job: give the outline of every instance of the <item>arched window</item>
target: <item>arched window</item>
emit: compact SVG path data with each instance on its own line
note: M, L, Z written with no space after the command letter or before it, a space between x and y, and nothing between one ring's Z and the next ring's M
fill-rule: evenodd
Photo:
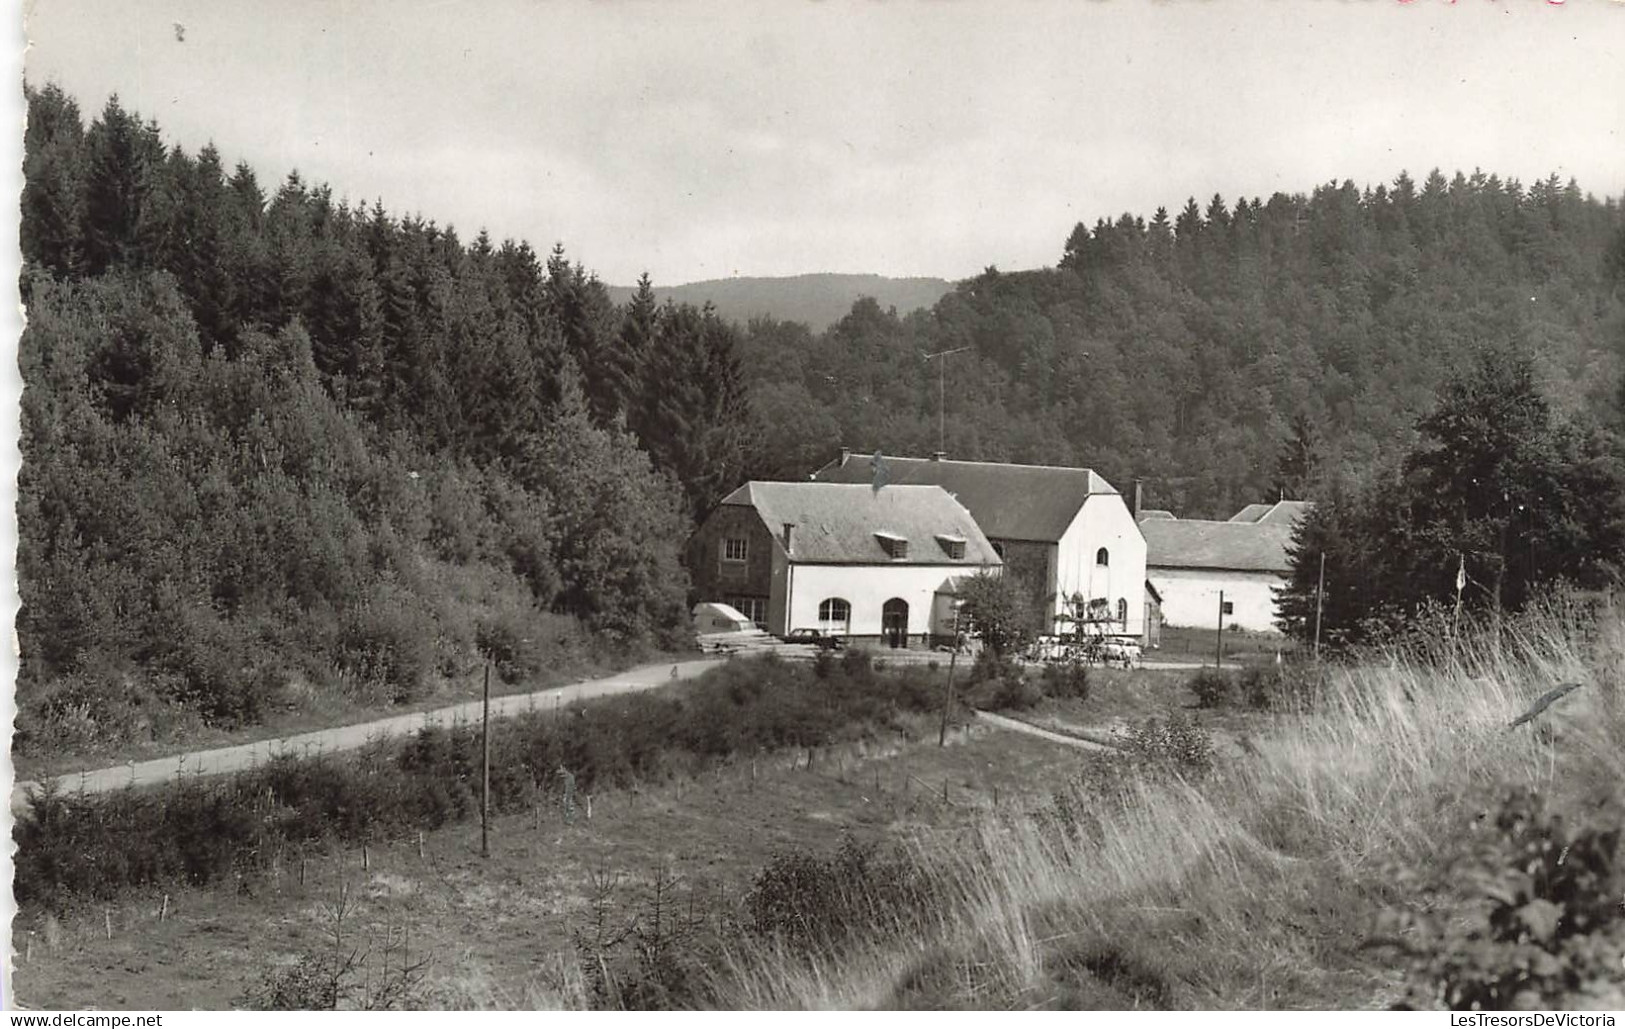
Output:
M1101 548L1096 551L1095 562L1097 566L1109 566L1109 555L1106 548Z
M1123 631L1127 632L1128 620L1128 605L1125 598L1120 598L1117 603L1117 609L1118 621L1122 624Z
M849 629L850 613L850 605L846 600L839 598L828 598L819 604L819 613L820 630L829 633L847 633Z

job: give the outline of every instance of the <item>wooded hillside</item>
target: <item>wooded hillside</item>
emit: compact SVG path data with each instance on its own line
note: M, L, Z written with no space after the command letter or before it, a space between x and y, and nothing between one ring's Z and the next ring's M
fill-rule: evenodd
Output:
M410 698L494 654L515 677L568 651L682 640L687 584L678 549L697 518L746 477L803 479L841 446L916 455L937 449L938 378L923 354L968 347L947 359L945 447L954 457L1093 466L1119 485L1145 477L1149 503L1188 515L1228 515L1245 503L1367 477L1408 452L1437 385L1488 343L1534 355L1537 387L1566 418L1618 420L1625 355L1625 225L1619 205L1550 178L1528 186L1479 173L1244 200L1076 227L1052 270L981 274L906 317L862 300L826 331L767 317L737 327L709 308L659 302L647 278L623 306L557 246L544 259L528 245L347 201L291 172L272 189L209 147L190 155L112 99L87 126L73 98L50 86L29 90L21 232L26 307L19 519L21 746L159 736L176 717L235 724L336 691L381 702Z
M1074 228L1054 269L1006 274L993 270L960 284L931 311L897 319L866 303L817 338L796 326L758 322L746 334L746 365L754 388L784 419L775 453L794 455L785 474L815 459L802 440L838 440L859 450L919 454L937 449L937 371L921 355L966 346L973 351L948 357L945 448L955 457L1093 466L1120 486L1136 475L1146 478L1149 503L1186 516L1226 517L1249 502L1314 493L1310 478L1358 478L1406 454L1437 387L1484 347L1512 346L1534 356L1539 386L1561 413L1617 420L1625 362L1625 219L1615 198L1599 201L1552 177L1529 186L1479 172L1448 177L1435 170L1419 185L1402 172L1391 185L1329 184L1306 194L1186 204L1177 216L1129 217ZM1277 481L1281 456L1296 451L1285 482Z

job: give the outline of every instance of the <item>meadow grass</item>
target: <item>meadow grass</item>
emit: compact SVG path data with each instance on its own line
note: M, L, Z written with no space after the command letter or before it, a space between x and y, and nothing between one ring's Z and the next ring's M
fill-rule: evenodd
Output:
M1400 995L1400 977L1364 946L1380 910L1407 903L1398 869L1429 866L1483 820L1508 786L1535 786L1578 815L1589 801L1625 783L1625 711L1620 674L1625 668L1625 624L1613 613L1586 624L1560 608L1546 608L1504 625L1498 634L1413 642L1328 671L1312 709L1280 716L1249 758L1234 760L1197 784L1175 776L1129 782L1122 797L1103 797L1080 782L1076 805L1097 815L1065 826L1019 813L990 816L979 825L976 845L949 852L919 844L918 860L936 871L937 903L926 924L810 955L745 941L734 948L713 1000L726 1006L783 1008L1006 1007L1356 1007L1386 1004ZM1508 726L1538 695L1564 681L1584 686L1529 726Z

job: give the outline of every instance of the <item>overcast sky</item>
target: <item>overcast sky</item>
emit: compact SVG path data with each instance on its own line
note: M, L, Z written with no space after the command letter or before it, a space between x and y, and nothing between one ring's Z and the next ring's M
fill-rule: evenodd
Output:
M1073 223L1212 197L1305 191L1332 179L1375 185L1399 173L1478 168L1529 180L1555 172L1599 196L1625 194L1625 8L1616 0L1497 4L1484 0L1392 2L1005 3L573 2L304 2L45 0L27 5L30 82L59 82L91 117L113 91L190 151L212 139L228 163L246 159L270 188L292 168L347 197L455 225L467 240L481 227L547 249L556 241L608 282L628 284L645 269L662 285L713 277L833 271L964 278L990 264L1009 270L1054 264Z

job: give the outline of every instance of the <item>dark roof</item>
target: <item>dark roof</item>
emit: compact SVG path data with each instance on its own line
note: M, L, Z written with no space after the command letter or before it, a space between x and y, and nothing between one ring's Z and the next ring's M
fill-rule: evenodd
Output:
M1292 538L1291 524L1264 524L1178 519L1153 519L1139 523L1147 544L1147 567L1221 569L1228 570L1286 572L1289 568L1286 549Z
M901 485L934 485L943 487L968 509L988 538L1046 542L1058 542L1088 497L1095 494L1117 495L1118 491L1091 469L883 456L887 483ZM874 477L871 457L853 454L844 462L834 461L812 474L819 482L872 484Z
M1312 502L1302 501L1281 501L1271 507L1269 511L1258 520L1260 524L1278 524L1290 526L1294 524L1308 512L1313 506Z
M888 486L877 492L869 486L820 482L748 482L721 501L725 505L754 507L773 536L782 542L783 524L793 523L791 557L796 563L949 565L962 566L1000 565L1000 559L970 513L941 488L934 486ZM892 559L882 541L886 537L908 540L907 557ZM950 557L944 541L964 540L963 558Z
M1229 519L1230 522L1260 524L1282 524L1291 525L1305 514L1313 503L1305 501L1283 501L1272 504L1250 504Z

